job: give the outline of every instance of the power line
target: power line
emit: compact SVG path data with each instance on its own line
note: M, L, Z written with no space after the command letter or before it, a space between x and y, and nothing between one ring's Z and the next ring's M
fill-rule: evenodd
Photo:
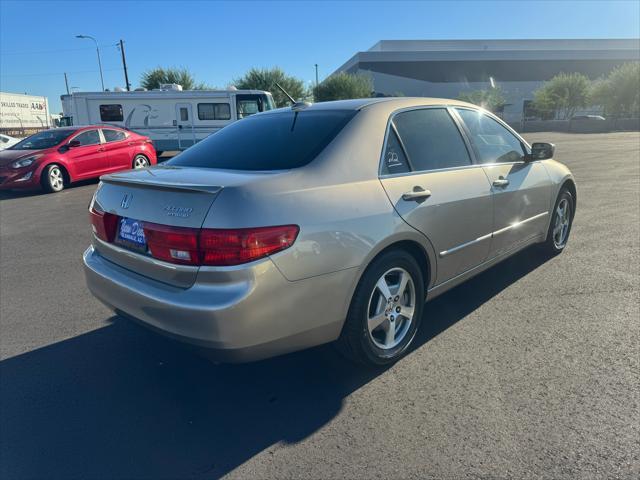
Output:
M65 72L52 72L50 73L38 73L16 74L0 74L0 77L26 77L49 76L53 76L64 75ZM82 71L69 71L65 73L69 74L74 74L95 73L99 70L84 70ZM102 69L105 71L120 71L121 67L116 68Z
M0 52L0 55L22 55L43 54L47 54L65 52L79 51L88 50L93 50L93 47L84 47L82 48L61 49L49 50L34 51L20 52ZM119 45L116 43L112 44L107 44L99 45L99 48L112 47L116 47Z

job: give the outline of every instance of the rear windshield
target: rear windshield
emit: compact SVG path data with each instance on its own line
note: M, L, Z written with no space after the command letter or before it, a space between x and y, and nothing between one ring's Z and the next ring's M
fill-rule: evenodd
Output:
M329 144L357 112L352 110L317 110L319 111L286 112L252 116L235 122L203 140L166 163L170 165L239 170L279 170L300 167L309 163Z
M51 148L57 145L76 131L72 129L54 129L37 133L28 137L11 147L9 148L12 150L35 150Z

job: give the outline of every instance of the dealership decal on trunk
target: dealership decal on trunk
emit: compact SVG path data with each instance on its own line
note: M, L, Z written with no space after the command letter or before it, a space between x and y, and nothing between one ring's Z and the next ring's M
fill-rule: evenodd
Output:
M189 217L193 211L193 208L185 207L167 206L166 205L165 210L166 211L168 216L181 217Z

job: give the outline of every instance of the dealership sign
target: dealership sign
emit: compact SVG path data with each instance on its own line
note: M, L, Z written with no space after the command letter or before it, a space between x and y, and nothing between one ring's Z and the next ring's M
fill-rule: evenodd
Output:
M47 97L25 95L0 92L0 128L5 129L40 128L50 126L48 102Z

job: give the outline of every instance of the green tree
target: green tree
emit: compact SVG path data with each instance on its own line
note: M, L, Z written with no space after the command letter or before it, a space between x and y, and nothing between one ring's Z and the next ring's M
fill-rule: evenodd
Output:
M604 108L604 113L608 115L625 116L638 116L640 113L640 62L631 62L622 65L611 71L608 76L595 82L591 91L591 102Z
M318 102L345 99L367 98L372 96L373 90L373 85L370 77L363 75L359 75L344 73L338 73L327 78L313 89L314 100Z
M588 77L579 73L560 73L548 81L540 88L534 92L533 107L543 115L551 115L563 119L568 119L572 117L578 108L585 107L589 104L589 96L591 83Z
M168 67L170 68L157 67L143 73L140 80L140 85L149 90L160 88L162 84L180 84L184 90L196 90L209 88L203 83L197 83L193 75L185 68Z
M276 82L289 93L296 101L303 99L308 95L305 89L303 81L287 74L279 67L268 68L261 69L253 68L247 72L244 76L233 81L234 85L239 89L252 89L268 91L272 93L276 106L281 107L289 105L290 101L276 85Z
M458 96L458 100L469 102L493 112L501 112L506 104L506 101L502 91L500 88L490 88L490 89L462 92Z

